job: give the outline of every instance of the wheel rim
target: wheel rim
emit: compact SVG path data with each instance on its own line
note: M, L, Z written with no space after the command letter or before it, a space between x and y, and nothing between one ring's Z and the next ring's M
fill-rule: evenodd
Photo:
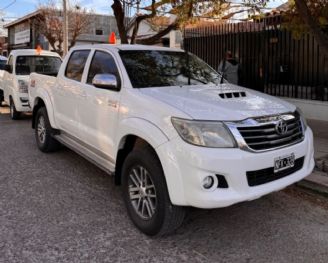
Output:
M151 219L156 212L157 202L156 190L152 180L148 171L144 167L140 166L135 166L137 167L132 168L129 176L128 182L130 201L135 211L142 219L147 220Z
M38 120L37 130L38 136L38 140L39 138L40 143L44 144L46 136L45 120L43 116L40 116Z

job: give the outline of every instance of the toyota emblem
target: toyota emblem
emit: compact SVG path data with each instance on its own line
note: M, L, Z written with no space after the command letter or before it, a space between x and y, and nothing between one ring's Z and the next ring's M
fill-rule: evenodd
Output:
M280 121L276 124L275 128L276 132L280 135L282 135L286 134L288 130L288 126L286 122L283 120L278 120Z

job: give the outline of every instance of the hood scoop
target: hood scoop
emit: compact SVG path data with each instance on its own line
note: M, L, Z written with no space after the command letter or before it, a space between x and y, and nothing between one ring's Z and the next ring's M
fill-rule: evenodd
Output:
M225 99L230 99L237 98L246 97L246 92L242 91L236 91L232 92L229 92L219 93L220 98Z

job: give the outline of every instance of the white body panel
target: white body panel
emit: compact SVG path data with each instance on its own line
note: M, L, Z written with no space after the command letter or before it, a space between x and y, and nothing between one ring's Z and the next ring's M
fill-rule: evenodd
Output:
M156 151L163 167L170 197L173 204L192 206L203 208L223 207L239 202L254 199L274 191L277 191L301 179L310 174L314 166L313 155L313 141L311 129L306 130L302 142L278 149L257 153L238 148L224 149L200 147L189 144L181 139L171 122L171 117L199 120L222 121L238 121L253 117L278 115L295 112L295 106L276 98L251 90L229 84L224 84L217 86L195 86L136 89L132 88L129 78L118 53L120 49L132 49L173 50L158 47L93 45L73 48L65 59L60 70L57 80L37 74L31 74L31 78L35 83L35 87L30 87L30 103L32 108L40 98L45 102L52 127L69 134L86 147L115 162L118 151L124 142L125 136L130 135L138 136L148 142ZM115 91L100 89L86 83L86 69L80 82L69 80L64 76L67 61L70 54L79 49L90 49L90 56L84 68L88 69L93 51L98 50L106 51L114 56L122 81L121 91ZM294 153L296 158L304 157L304 163L303 168L292 174L281 179L255 187L247 186L246 172L272 167L275 158ZM218 174L224 175L230 188L224 189L204 190L201 183L205 176ZM245 97L226 100L220 98L219 93L241 91L246 93Z

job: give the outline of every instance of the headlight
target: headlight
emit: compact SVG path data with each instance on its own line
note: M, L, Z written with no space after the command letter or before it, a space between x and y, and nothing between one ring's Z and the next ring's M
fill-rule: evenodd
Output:
M26 82L23 80L18 80L18 84L19 92L22 93L28 93L28 86L27 82Z
M304 132L305 130L306 132L307 126L306 118L305 118L303 113L301 109L297 107L296 113L300 116L301 121L304 128Z
M236 147L236 143L230 132L222 122L198 121L181 119L177 118L172 118L172 123L175 128L182 139L187 142L191 144L201 146L215 148L231 148Z

